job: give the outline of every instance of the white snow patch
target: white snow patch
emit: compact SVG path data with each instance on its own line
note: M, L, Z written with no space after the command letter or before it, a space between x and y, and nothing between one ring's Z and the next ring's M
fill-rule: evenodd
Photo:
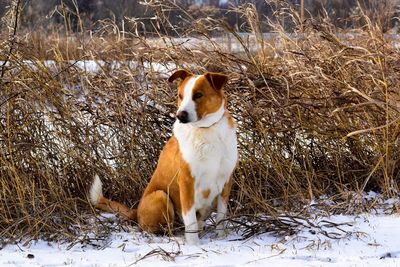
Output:
M365 214L361 216L348 216L341 215L318 219L317 223L327 220L337 223L350 222L352 223L341 228L349 234L339 240L327 238L323 233L313 233L309 230L305 230L293 236L277 237L267 234L260 235L245 241L230 241L241 237L236 234L232 233L223 239L217 239L210 235L203 237L200 246L191 246L185 245L181 236L171 238L165 237L158 237L139 232L135 227L126 232L113 233L109 240L101 243L102 247L99 249L92 246L76 244L69 249L68 244L48 243L44 241L31 242L28 246L19 245L8 245L0 251L0 266L220 266L311 266L400 266L400 219L398 215L373 215ZM157 253L143 257L154 250L159 251L163 250L172 255L180 253L171 261ZM34 257L28 258L28 254Z

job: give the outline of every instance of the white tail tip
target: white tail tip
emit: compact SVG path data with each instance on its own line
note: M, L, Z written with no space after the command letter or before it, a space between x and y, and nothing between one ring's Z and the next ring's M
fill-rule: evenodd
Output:
M99 204L98 203L101 197L103 197L102 187L102 183L98 175L96 174L93 182L90 189L90 200L93 205Z

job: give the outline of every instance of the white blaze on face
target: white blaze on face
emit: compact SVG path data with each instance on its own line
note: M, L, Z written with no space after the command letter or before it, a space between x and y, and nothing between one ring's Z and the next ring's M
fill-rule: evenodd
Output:
M185 85L184 88L183 98L177 112L184 111L188 112L188 121L190 122L194 122L198 120L198 117L196 111L196 106L192 96L193 96L193 91L196 81L202 76L198 75L200 76L194 76L190 78L189 79Z

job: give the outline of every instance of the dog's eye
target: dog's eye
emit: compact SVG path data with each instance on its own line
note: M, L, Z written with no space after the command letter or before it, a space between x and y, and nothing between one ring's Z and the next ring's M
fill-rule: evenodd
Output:
M204 95L200 92L196 92L193 96L193 100L196 100L202 97Z
M182 94L178 94L178 97L181 101L182 99Z

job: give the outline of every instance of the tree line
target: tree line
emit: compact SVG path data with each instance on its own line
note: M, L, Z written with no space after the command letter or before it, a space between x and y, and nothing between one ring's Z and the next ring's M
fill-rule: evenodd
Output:
M209 17L222 18L231 26L236 28L240 31L245 31L246 22L235 12L228 12L228 9L252 3L256 8L259 17L272 17L275 11L284 4L300 11L301 0L273 0L269 1L251 0L168 0L161 1L153 0L140 1L136 0L22 0L23 12L21 19L22 27L31 30L39 28L51 28L66 24L74 31L79 31L81 27L93 29L99 20L113 20L117 25L121 25L126 18L136 18L141 19L142 28L151 28L151 19L161 10L166 11L169 21L174 25L181 23L182 17L189 16L193 18ZM400 12L400 0L304 0L304 10L305 18L324 16L328 17L334 25L344 28L359 27L363 22L357 18L363 12L374 22L381 26L384 31L388 30L397 25ZM0 0L0 15L4 14L11 0ZM261 25L263 31L269 31L267 26ZM287 25L289 31L292 26Z

